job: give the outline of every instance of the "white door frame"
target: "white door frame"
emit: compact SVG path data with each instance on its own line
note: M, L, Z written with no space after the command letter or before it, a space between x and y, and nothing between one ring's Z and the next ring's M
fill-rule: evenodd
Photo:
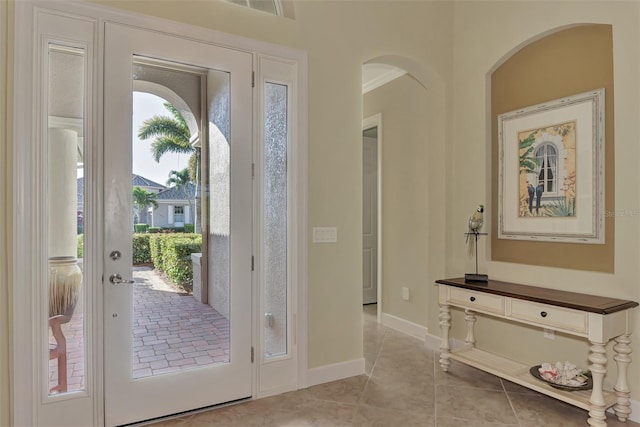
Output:
M127 424L245 398L252 396L253 370L251 357L252 335L252 275L249 260L252 254L252 178L250 173L252 158L252 57L250 53L122 25L107 23L105 45L105 62L104 131L104 230L105 255L114 250L122 251L122 259L104 258L104 278L117 273L126 278L131 277L131 231L127 226L131 223L131 158L122 153L131 153L132 81L131 69L135 54L143 54L153 58L163 57L171 68L173 60L188 66L209 69L217 74L229 73L230 108L229 112L230 182L229 207L231 211L230 228L222 230L231 233L228 266L230 271L228 319L230 323L230 359L225 363L181 371L175 374L154 376L132 381L132 340L130 335L133 324L133 288L129 285L104 284L105 382L105 413L107 426ZM180 397L174 399L166 390Z
M298 113L296 123L295 177L295 190L291 202L295 208L292 237L298 250L289 255L295 268L294 285L297 291L295 325L298 350L297 388L306 388L308 367L307 318L307 95L307 54L302 51L247 38L158 18L146 16L98 5L69 1L23 0L15 4L14 132L13 159L14 166L13 209L14 226L12 247L13 255L12 309L13 313L13 412L15 425L39 425L52 422L44 417L53 407L70 412L78 401L74 396L67 396L48 403L41 398L45 380L39 373L40 358L33 355L40 354L42 337L49 331L40 323L38 292L40 279L46 275L46 269L41 260L34 266L33 261L43 246L41 237L45 226L36 209L46 200L41 184L32 174L46 158L35 142L40 130L33 107L37 104L36 79L34 67L37 19L38 13L44 10L54 15L71 16L95 24L95 79L91 95L101 100L104 23L109 21L182 36L233 49L284 59L295 64ZM91 344L95 350L87 365L87 374L93 375L94 380L87 388L83 408L91 413L93 425L104 425L103 364L102 287L98 274L90 280L96 288L91 302L97 320L91 327ZM95 212L103 212L101 181L101 156L99 151L92 156L92 165L98 176L94 185ZM95 271L102 271L102 237L98 235L88 250L94 252ZM262 369L260 363L254 363L253 397L261 396L256 384ZM102 119L94 122L98 147L102 147ZM102 103L95 101L93 119L102 117ZM254 347L261 334L255 321L253 326L254 331ZM256 319L261 318L259 305L254 305ZM255 293L257 282L254 276L253 287Z
M377 226L377 318L378 323L380 323L383 303L383 295L382 291L383 283L382 277L383 269L382 259L383 249L382 243L383 243L382 225L383 221L382 203L383 199L382 185L383 181L383 172L382 168L383 162L383 133L382 112L377 114L364 118L362 124L362 131L373 128L377 128L377 188L378 195L377 204L378 217Z

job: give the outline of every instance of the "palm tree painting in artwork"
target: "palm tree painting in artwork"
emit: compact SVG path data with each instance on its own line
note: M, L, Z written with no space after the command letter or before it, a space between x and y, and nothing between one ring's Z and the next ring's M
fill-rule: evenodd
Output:
M576 121L569 121L535 129L518 132L519 154L519 217L574 217L577 211L576 191Z

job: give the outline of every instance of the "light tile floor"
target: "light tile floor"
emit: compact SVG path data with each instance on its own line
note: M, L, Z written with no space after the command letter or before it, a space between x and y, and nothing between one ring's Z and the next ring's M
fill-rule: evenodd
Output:
M208 426L241 427L305 427L309 426L328 427L350 426L411 427L560 427L587 426L587 412L453 361L449 374L441 372L437 358L437 352L426 348L421 341L377 324L373 315L376 306L367 306L364 311L364 354L366 361L366 374L279 395L183 416L158 422L153 427L203 427ZM639 423L621 423L611 416L608 420L608 427L640 427Z

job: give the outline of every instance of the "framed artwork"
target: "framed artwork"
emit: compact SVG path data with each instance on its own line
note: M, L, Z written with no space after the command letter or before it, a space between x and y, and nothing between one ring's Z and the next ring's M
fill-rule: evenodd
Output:
M550 241L595 244L604 244L604 89L599 89L502 114L498 118L499 152L499 204L498 239Z

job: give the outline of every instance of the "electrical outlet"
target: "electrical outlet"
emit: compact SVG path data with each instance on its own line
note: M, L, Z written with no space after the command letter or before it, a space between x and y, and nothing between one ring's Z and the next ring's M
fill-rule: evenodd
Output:
M410 297L409 288L407 287L402 287L402 298L404 301L408 301Z
M543 334L544 338L550 339L553 340L555 339L555 331L550 329L546 329L546 327L543 331Z

